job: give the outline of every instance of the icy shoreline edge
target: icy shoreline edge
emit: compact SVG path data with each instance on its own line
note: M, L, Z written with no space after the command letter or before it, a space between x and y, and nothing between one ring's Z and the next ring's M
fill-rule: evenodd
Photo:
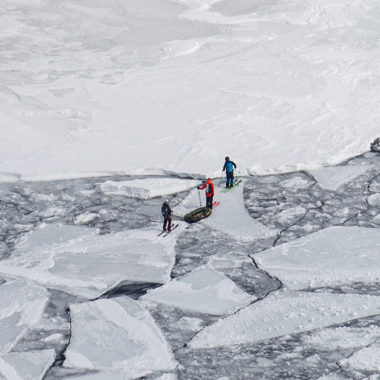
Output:
M41 182L88 178L100 178L114 176L118 176L128 178L163 178L172 177L182 179L197 179L201 180L209 177L215 179L222 178L225 174L220 170L215 170L209 173L186 173L182 172L168 171L164 169L151 169L140 169L134 172L112 171L86 172L79 172L65 173L53 175L32 175L24 176L20 173L0 172L0 184L24 182ZM266 176L286 174L290 174L300 172L304 172L331 167L342 166L357 158L364 157L368 154L377 154L370 151L367 151L351 156L342 160L323 163L320 165L305 165L301 164L296 167L286 167L282 170L277 168L262 170L252 170L245 168L244 169L238 168L236 176L241 177Z

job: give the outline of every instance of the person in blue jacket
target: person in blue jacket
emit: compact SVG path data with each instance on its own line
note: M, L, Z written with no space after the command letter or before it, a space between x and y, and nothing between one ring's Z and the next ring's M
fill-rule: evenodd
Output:
M234 182L234 169L236 169L236 165L233 161L232 162L228 156L226 157L225 158L225 162L223 167L223 171L226 171L226 188L229 188L233 186Z

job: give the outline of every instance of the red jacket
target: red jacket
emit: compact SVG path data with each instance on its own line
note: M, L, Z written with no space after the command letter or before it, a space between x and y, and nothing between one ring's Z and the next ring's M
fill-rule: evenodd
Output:
M198 188L201 189L201 190L206 188L206 197L210 197L214 195L214 186L210 179L203 184L203 185Z

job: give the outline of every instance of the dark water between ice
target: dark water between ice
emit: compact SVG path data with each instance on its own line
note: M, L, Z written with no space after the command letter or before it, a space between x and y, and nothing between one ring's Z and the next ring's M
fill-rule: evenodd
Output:
M323 229L330 226L355 226L380 228L380 220L376 217L380 210L367 202L368 196L380 190L380 155L366 154L343 163L342 166L354 164L370 165L370 169L363 175L333 191L325 190L307 172L300 172L260 177L256 175L245 180L244 197L245 204L251 216L263 224L279 231L278 236L250 243L238 241L230 236L201 225L191 225L180 235L176 247L176 261L172 271L172 278L179 277L207 263L212 255L238 255L242 265L220 270L246 292L262 299L281 288L281 282L258 267L250 255ZM335 375L345 379L376 378L377 373L344 369L337 363L359 349L334 349L313 347L304 343L307 332L272 339L255 344L200 350L191 349L185 344L198 332L189 330L182 322L186 320L197 321L200 330L221 317L185 311L162 305L150 311L172 348L179 365L175 375L180 379L230 380L247 379L315 379L328 375ZM16 241L24 234L43 222L74 224L78 217L86 213L96 214L86 226L99 228L102 234L114 233L122 230L140 228L161 221L160 210L162 199L140 200L114 195L106 195L99 190L99 185L107 180L121 181L132 177L105 177L42 182L23 182L11 184L0 184L0 259L11 255ZM67 304L86 300L55 290L49 290L51 297L44 316L60 320L62 328L53 330L31 330L17 344L12 351L28 351L39 349L54 348L57 353L56 361L44 378L50 380L68 377L81 372L63 368L64 353L70 337L70 321ZM334 288L305 289L305 291L380 295L380 284L351 283ZM136 300L149 289L160 285L153 283L126 282L102 297L130 297ZM363 329L373 326L380 327L380 315L350 321L336 326L349 326ZM308 183L302 190L278 186L281 181L299 177ZM293 219L280 222L279 213L297 206L305 211ZM44 340L48 335L62 333L63 341L49 344ZM174 209L188 193L184 192L169 197ZM157 379L163 374L155 373L143 379Z

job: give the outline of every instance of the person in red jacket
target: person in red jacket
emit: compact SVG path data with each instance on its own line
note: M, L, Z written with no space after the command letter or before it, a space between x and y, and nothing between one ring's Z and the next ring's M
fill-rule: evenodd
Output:
M201 186L196 187L201 190L206 189L205 191L206 197L206 207L207 207L211 209L213 208L213 202L214 190L214 186L211 179L209 177L206 182Z

